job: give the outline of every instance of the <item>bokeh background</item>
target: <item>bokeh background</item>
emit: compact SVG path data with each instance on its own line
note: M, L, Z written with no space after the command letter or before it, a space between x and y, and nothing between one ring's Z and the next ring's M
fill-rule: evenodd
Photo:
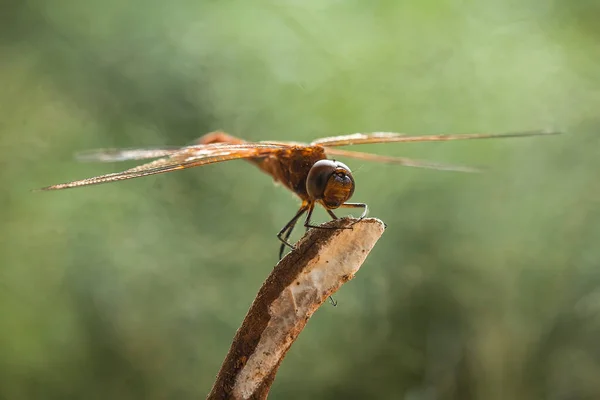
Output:
M40 186L117 171L136 164L85 164L74 162L73 153L90 148L187 144L202 134L219 128L249 140L309 140L323 136L383 130L421 134L516 131L555 127L568 133L557 137L466 142L363 146L360 150L486 167L485 175L422 170L348 160L358 185L353 200L369 203L372 215L383 219L389 227L355 279L335 295L339 307L325 306L316 313L284 361L271 392L272 399L600 399L600 136L600 4L596 1L509 0L345 1L146 1L3 0L0 13L0 399L193 399L207 395L233 336L261 284L276 262L278 246L275 234L297 209L298 200L250 165L237 161L120 183L59 192L31 192Z

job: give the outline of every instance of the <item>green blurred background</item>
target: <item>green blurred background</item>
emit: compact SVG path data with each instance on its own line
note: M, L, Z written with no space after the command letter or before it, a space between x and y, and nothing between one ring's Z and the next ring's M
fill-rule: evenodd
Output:
M284 361L271 392L271 398L300 399L600 399L600 139L600 4L596 1L494 0L354 1L149 1L3 0L0 17L0 223L0 399L192 399L206 396L234 335L258 288L276 263L278 244L275 234L296 210L299 202L252 166L236 161L115 184L51 193L30 192L41 186L120 170L136 164L80 164L72 159L75 151L93 148L186 144L210 130L221 129L249 140L306 140L338 134L383 130L422 134L472 132L507 132L554 126L569 133L558 137L446 143L363 146L360 150L486 167L490 170L480 175L421 170L347 160L358 184L353 200L369 203L372 212L389 226L357 276L336 295L338 307L324 307L315 314Z

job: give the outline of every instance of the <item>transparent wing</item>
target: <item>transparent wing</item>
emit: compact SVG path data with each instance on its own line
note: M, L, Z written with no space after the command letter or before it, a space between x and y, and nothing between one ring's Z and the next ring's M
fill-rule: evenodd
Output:
M407 136L402 134L389 132L378 132L365 134L361 133L317 139L310 144L314 145L319 145L325 147L332 147L359 144L370 144L400 142L416 142L441 141L479 139L524 137L552 135L558 134L563 132L538 130L536 131L530 131L510 133L494 134L461 134L441 135Z
M246 142L242 140L220 132L214 132L203 136L195 141L195 144L188 146L165 146L134 148L106 148L87 150L75 153L76 160L84 162L116 162L132 160L140 160L165 157L171 156L179 152L188 147L201 148L207 146L211 148L215 148L219 146L246 145L254 145L299 146L306 146L306 143L276 141Z
M78 161L89 162L111 162L133 160L140 160L171 156L176 153L188 147L193 146L197 148L209 145L229 145L252 144L221 131L215 131L206 134L197 139L191 144L183 146L162 146L135 148L114 148L96 149L79 152L74 156Z
M220 144L202 145L185 147L168 157L159 159L121 172L108 174L70 182L58 184L42 188L41 190L57 190L98 184L131 179L204 165L236 159L265 157L269 155L274 154L281 150L290 147L283 145L255 143L247 143L238 145Z
M482 172L479 169L471 167L438 163L408 158L377 155L369 153L350 151L338 149L326 148L325 151L328 156L338 156L370 161L396 164L405 166L430 169L447 171L466 172Z
M78 161L91 162L112 162L132 160L142 160L170 156L182 150L182 146L169 146L167 147L132 148L119 149L117 148L95 149L76 153L75 157Z

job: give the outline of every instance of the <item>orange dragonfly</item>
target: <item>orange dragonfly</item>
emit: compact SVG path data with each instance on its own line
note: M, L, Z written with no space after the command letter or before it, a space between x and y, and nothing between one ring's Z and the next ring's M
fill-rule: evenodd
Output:
M397 133L381 132L364 134L360 133L318 139L309 144L273 141L248 142L220 131L206 134L189 146L174 147L120 149L101 149L80 153L81 160L107 162L159 158L154 161L123 171L46 187L41 190L57 190L125 180L237 159L246 159L297 195L303 202L294 217L276 234L281 243L279 255L281 259L285 246L294 247L288 241L293 229L302 215L307 213L304 224L306 228L320 228L311 224L311 217L316 204L323 206L332 219L338 219L333 210L339 208L362 208L361 220L368 214L367 204L348 202L356 187L350 168L341 162L327 158L337 156L369 161L376 161L414 167L465 172L476 172L473 168L435 163L413 159L385 156L339 149L336 147L349 145L403 142L425 142L476 139L525 137L558 134L553 131L535 131L499 134L465 134L418 136L409 136Z

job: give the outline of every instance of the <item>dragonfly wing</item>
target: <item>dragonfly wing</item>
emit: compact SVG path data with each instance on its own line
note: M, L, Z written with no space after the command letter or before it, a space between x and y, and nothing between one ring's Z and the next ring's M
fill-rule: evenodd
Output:
M75 156L78 161L91 162L111 162L133 160L141 160L171 156L185 148L191 146L198 148L202 146L211 145L229 145L252 144L221 131L216 131L204 135L196 140L188 146L163 146L136 148L114 148L96 149L79 152Z
M328 156L338 156L370 161L382 162L412 167L447 171L466 172L481 172L479 169L471 167L446 164L408 158L385 156L368 153L350 151L338 149L326 148L325 151Z
M358 133L342 136L329 137L315 140L311 144L326 147L333 147L358 144L370 144L400 142L416 142L439 141L462 140L477 139L508 138L538 136L553 135L563 133L558 131L551 131L538 130L534 131L530 131L510 133L492 134L462 134L440 135L408 136L403 134L388 132L379 132L363 134L364 133Z
M132 160L140 160L164 157L170 156L182 150L182 147L171 146L173 147L134 148L124 149L111 148L90 150L76 153L75 157L78 161L89 162L114 162Z
M159 159L121 172L108 174L90 178L49 186L40 190L57 190L98 184L125 180L152 175L199 166L236 159L253 158L259 158L274 154L288 146L270 144L248 143L249 144L231 145L224 145L220 144L210 145L190 146L182 149L169 157Z

